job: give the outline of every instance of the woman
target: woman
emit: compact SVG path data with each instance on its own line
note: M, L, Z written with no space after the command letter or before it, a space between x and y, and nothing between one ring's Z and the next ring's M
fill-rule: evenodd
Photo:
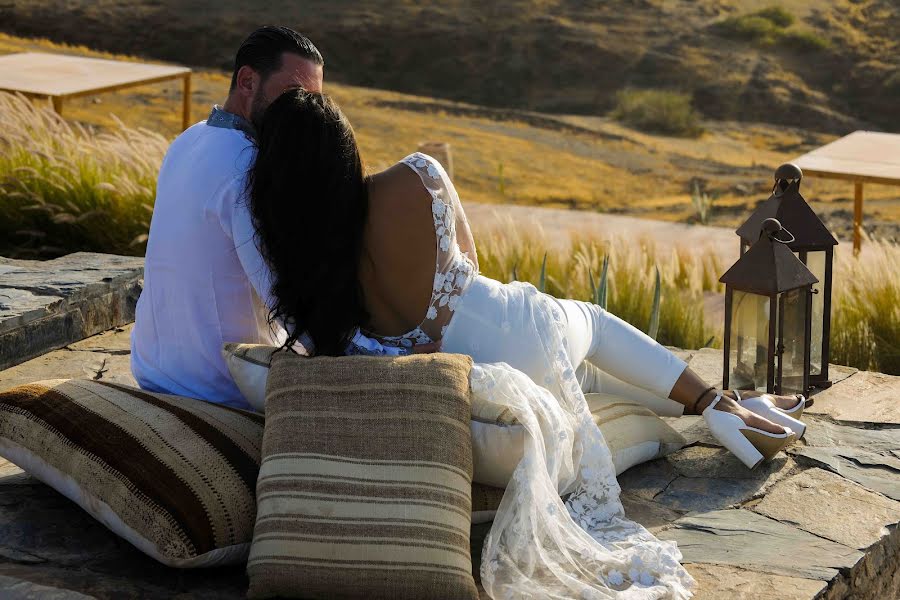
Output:
M272 270L272 318L289 324L287 347L306 333L316 354L339 355L359 350L351 341L361 332L385 346L408 347L440 341L443 351L470 354L478 364L472 375L473 389L486 399L508 405L532 435L532 445L511 483L486 546L482 574L487 592L562 598L577 592L585 597L688 597L691 578L678 564L678 550L624 518L608 450L586 407L583 392L612 391L639 397L659 412L703 414L715 436L751 468L796 438L804 425L786 413L800 414L804 398L763 396L747 391L743 403L703 382L684 362L644 334L593 304L551 298L524 284L503 284L478 275L475 245L454 186L439 163L426 155L414 154L379 174L366 176L350 124L332 100L323 95L290 89L268 107L258 137L258 154L248 180L250 205L261 251ZM577 480L580 484L564 508L582 527L570 527L571 520L557 515L558 490ZM599 573L596 581L585 582L585 572ZM304 240L302 260L298 260L298 239Z

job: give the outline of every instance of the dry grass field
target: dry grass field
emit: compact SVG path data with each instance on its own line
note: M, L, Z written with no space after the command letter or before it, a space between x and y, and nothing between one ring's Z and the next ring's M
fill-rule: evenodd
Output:
M773 167L831 138L825 134L761 124L703 121L704 134L691 139L645 134L606 118L502 110L327 82L355 125L371 169L383 168L430 139L452 143L457 183L465 202L553 206L691 222L697 218L687 193L694 183L716 197L710 222L735 226L768 191ZM179 87L161 84L69 102L64 120L25 99L0 93L0 148L0 256L45 257L82 249L141 255L152 210L156 172L169 140L179 132ZM703 307L721 291L715 280L724 267L716 255L697 248L661 249L627 234L611 238L583 229L568 247L516 225L490 229L475 221L485 274L503 280L517 278L538 283L545 251L547 292L590 300L592 279L598 281L603 257L610 257L609 308L644 330L649 327L655 274L659 268L661 287L659 340L668 344L691 348L721 341L721 322ZM858 261L842 245L836 273L835 326L835 359L844 364L894 373L900 372L897 244L871 242ZM223 101L229 80L225 72L198 71L192 106L199 121L212 103ZM848 211L849 201L842 186L809 180L803 187L816 208L830 217ZM107 56L84 48L0 35L0 52L35 50ZM897 190L872 186L868 204L869 224L875 212L891 226L897 225ZM845 216L830 222L846 225Z
M418 147L419 142L437 140L452 143L456 183L465 202L524 204L620 213L686 223L698 219L690 198L694 182L714 198L710 224L738 226L757 202L769 194L774 167L834 138L826 134L759 123L703 121L704 133L698 138L670 137L639 132L609 118L556 115L492 108L329 82L326 73L326 90L337 98L354 124L370 169L382 169ZM148 128L172 139L180 128L180 84L164 83L74 100L66 103L66 118L103 130L113 128L119 119L129 127ZM834 229L843 234L849 231L852 187L841 182L807 179L804 183L803 192ZM867 186L867 223L875 228L876 235L893 233L892 223L900 222L900 188ZM196 121L204 118L213 103L224 101L229 81L227 72L201 70L194 76L193 113ZM84 48L0 34L0 53L36 50L108 57L113 55Z

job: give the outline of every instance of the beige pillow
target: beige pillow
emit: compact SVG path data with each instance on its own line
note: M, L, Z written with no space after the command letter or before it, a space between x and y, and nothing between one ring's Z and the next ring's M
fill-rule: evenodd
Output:
M101 523L148 555L168 566L186 568L243 563L248 553L255 519L255 492L264 422L260 415L192 399L148 392L106 382L76 379L41 381L0 392L0 455L69 498Z
M617 475L636 465L672 453L685 445L685 439L649 409L635 401L608 394L594 393L585 395L590 410L609 447ZM471 425L474 463L474 480L479 483L496 487L505 487L522 457L524 449L524 429L508 411L498 411L495 405L483 405L477 401L474 405Z
M616 473L620 474L632 466L678 451L687 441L649 409L640 403L612 394L585 394L589 407L610 448ZM504 488L523 453L524 432L509 412L493 404L477 403L472 406L472 421L471 425L474 463L474 481L488 486ZM222 351L234 380L252 406L259 411L264 412L265 381L268 375L268 364L275 349L271 346L242 344L226 344Z
M257 491L257 518L247 570L250 581L249 598L289 597L478 600L472 572L469 539L471 504L471 465L469 372L472 360L464 355L438 354L401 357L329 357L307 358L284 352L274 353L266 391L266 421Z
M265 413L265 391L272 354L278 349L270 345L226 343L223 347L222 354L234 381L248 403L256 412Z

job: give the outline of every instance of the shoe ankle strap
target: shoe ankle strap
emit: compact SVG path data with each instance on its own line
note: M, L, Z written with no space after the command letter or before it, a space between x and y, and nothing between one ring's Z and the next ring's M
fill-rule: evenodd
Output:
M707 388L700 394L698 396L692 404L690 408L692 414L699 414L696 410L697 405L704 396L711 391L716 391L716 386L712 386Z

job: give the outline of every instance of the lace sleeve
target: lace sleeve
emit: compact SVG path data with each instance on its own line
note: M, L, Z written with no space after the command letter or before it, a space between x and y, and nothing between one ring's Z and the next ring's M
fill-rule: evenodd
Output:
M432 211L436 233L438 240L438 271L444 270L439 267L447 262L446 255L452 252L456 242L456 208L459 203L458 196L449 177L441 164L431 156L418 152L405 157L402 162L414 170L419 176L424 186L429 192L432 198Z
M451 318L459 297L477 272L474 261L474 243L470 253L462 253L457 238L457 225L460 219L464 219L458 195L448 175L440 163L432 157L422 153L413 153L401 161L416 172L432 198L432 212L436 237L437 250L435 275L432 299L425 320L437 321L441 326L442 333ZM469 240L472 238L466 223L464 234Z

